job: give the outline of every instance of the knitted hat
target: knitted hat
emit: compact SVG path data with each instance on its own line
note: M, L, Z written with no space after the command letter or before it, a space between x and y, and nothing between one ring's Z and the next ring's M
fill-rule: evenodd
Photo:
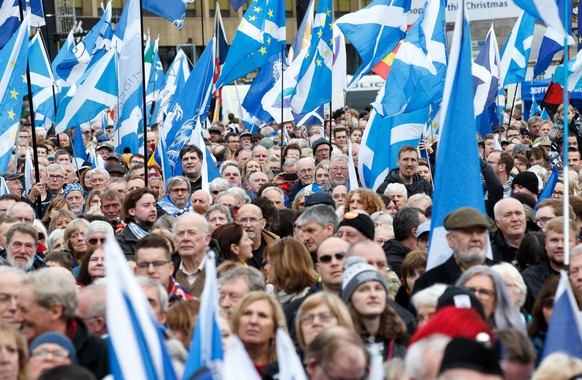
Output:
M457 337L450 341L445 350L439 373L441 373L449 369L467 369L475 371L481 374L485 374L503 376L503 372L499 364L499 361L494 352L483 345L473 340L461 337Z
M354 228L360 232L370 240L374 240L375 232L375 228L374 223L370 217L367 214L358 212L347 212L344 216L338 226L338 229L343 226L349 226Z
M84 198L84 195L85 197L84 190L78 182L74 182L76 183L68 184L66 185L63 191L63 196L66 198L68 194L72 192L73 191L78 191L82 193Z
M537 175L534 173L529 171L525 171L518 174L514 177L512 185L520 185L524 187L532 193L537 195L539 192L538 184L539 184Z
M29 356L37 348L41 345L48 343L56 344L66 350L69 354L72 363L75 364L77 363L77 357L75 348L70 339L66 336L62 334L54 332L47 332L37 337L31 344L29 348Z
M342 276L341 298L346 304L350 300L352 295L357 288L357 287L366 282L372 281L376 281L381 283L388 293L388 286L385 279L376 269L376 268L366 262L362 257L357 256L353 256L347 258L344 262L345 270Z

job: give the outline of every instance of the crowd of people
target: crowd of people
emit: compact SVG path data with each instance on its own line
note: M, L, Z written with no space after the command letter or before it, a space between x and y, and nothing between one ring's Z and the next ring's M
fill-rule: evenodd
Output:
M420 142L427 159L420 158L419 147L405 145L398 151L398 160L376 191L364 187L349 191L348 166L356 161L370 111L337 110L324 126L297 127L292 123L262 127L256 135L247 131L232 114L227 123L214 123L204 134L211 156L221 175L203 186L204 154L193 144L182 147L176 169L182 174L163 179L161 167L150 157L159 137L156 126L147 134L147 154L115 153L112 126L89 124L81 128L86 149L95 149L106 169L94 168L73 155L71 134L47 135L43 128L32 131L29 121L23 118L9 172L2 173L8 192L0 197L0 377L8 379L101 379L111 374L107 344L107 255L102 248L106 238L115 236L147 299L163 334L177 375L183 372L205 283L208 250L214 250L218 276L220 324L225 350L231 335L238 336L258 373L266 380L280 375L276 348L277 328L286 328L310 379L363 379L373 370L374 358L381 357L386 379L569 379L582 374L582 359L555 352L544 358L544 345L565 253L570 253L569 275L576 297L582 293L582 198L579 185L581 124L576 109L569 108L570 133L564 137L561 108L550 122L535 115L526 121L517 113L489 135L477 136L487 215L468 207L455 210L445 217L446 240L453 253L447 261L427 270L427 262L437 138ZM560 178L550 198L537 200L553 168L569 170L569 184ZM25 191L25 155L35 145L37 157L29 191ZM560 154L565 143L569 146L568 165L562 165ZM563 196L569 192L570 213L563 213ZM570 229L569 242L564 242L564 228Z

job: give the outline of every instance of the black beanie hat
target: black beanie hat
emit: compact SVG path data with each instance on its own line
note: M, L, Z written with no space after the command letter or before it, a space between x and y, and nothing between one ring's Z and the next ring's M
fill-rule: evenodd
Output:
M538 185L539 183L537 175L534 173L529 171L525 171L518 174L514 177L512 185L521 185L534 194L539 194L539 190Z
M503 372L499 364L498 359L492 350L488 349L482 344L470 339L462 337L458 337L452 339L446 347L439 372L441 375L445 370L452 369L466 369L473 370L482 374L495 375L503 376Z
M367 214L363 212L352 211L345 214L338 226L338 228L345 226L349 226L354 228L360 232L365 236L371 240L374 240L375 232L375 228L374 223L371 218Z

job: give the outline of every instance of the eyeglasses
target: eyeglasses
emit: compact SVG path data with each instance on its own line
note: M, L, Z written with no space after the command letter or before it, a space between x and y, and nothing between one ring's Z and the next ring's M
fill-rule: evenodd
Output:
M264 219L262 218L242 218L238 220L237 219L237 224L244 225L249 223L251 224L255 224Z
M56 175L50 175L47 177L51 180L57 181L65 179L64 178L64 176Z
M300 317L300 322L303 324L312 324L315 320L316 317L320 322L325 323L330 322L333 318L337 318L336 314L332 312L321 312L319 313L312 313L306 314Z
M46 358L49 354L58 359L63 360L69 357L69 355L68 351L60 349L51 350L45 349L39 349L32 352L32 357L39 358L37 359L42 359Z
M99 243L102 244L105 242L105 238L92 238L86 241L91 245L95 245Z
M537 219L536 218L535 222L538 226L542 226L546 224L549 221L555 217L541 217Z
M230 140L228 141L226 142L228 143L240 143L240 140Z
M331 262L333 257L337 258L336 259L336 260L341 261L343 260L345 256L345 252L339 252L332 255L323 255L319 257L319 262L322 263L329 263Z
M176 194L181 193L187 193L188 191L188 189L186 188L173 188L169 191Z
M484 300L488 300L494 297L495 295L495 291L486 289L474 288L470 287L466 287L464 288L472 292L477 296L481 297Z
M152 262L145 261L137 263L137 268L142 269L149 269L150 265L153 265L155 269L156 268L160 268L165 265L169 263L169 261L159 260L157 261L150 261Z

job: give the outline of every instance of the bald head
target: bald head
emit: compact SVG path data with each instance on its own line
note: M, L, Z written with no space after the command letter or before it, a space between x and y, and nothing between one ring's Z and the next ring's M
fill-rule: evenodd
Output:
M342 239L335 237L331 237L323 241L318 248L317 253L317 259L323 255L336 253L339 252L347 252L350 246L347 242Z
M253 241L253 249L257 249L260 245L261 241L261 230L265 227L266 223L263 217L263 214L261 210L258 206L251 204L244 205L238 210L236 218L236 222L242 226L249 236Z
M348 257L354 256L358 256L364 258L368 263L376 268L383 276L386 274L387 264L386 256L383 249L377 244L371 240L364 240L354 244L350 246L347 252Z

